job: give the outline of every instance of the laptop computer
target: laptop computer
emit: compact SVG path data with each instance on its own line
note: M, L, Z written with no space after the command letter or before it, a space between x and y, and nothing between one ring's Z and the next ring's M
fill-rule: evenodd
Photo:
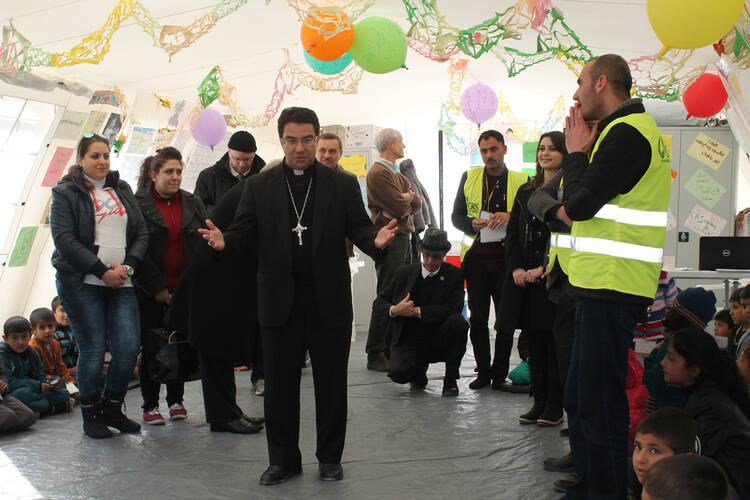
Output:
M699 270L734 269L750 269L750 237L737 237L720 236L716 237L701 237L699 241Z

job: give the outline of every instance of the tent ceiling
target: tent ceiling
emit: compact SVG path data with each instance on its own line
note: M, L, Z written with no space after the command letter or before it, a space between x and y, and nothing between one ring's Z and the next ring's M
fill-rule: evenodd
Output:
M175 55L171 62L165 52L153 46L150 39L132 19L113 35L111 50L99 65L84 64L66 68L42 68L61 76L76 76L97 90L117 85L122 89L155 92L173 99L195 98L197 85L214 65L220 65L227 80L237 87L238 101L249 116L263 111L270 99L277 70L284 62L282 48L289 48L293 61L306 67L299 41L299 22L295 11L283 0L271 0L267 6L263 0L250 0L235 13L221 19L209 33ZM356 95L321 93L302 88L284 101L284 105L298 104L309 105L319 111L323 122L349 123L379 121L433 109L445 100L448 90L447 64L430 61L410 50L407 57L408 69L385 75L365 74ZM661 45L651 29L646 14L646 0L553 0L554 5L563 12L567 23L594 54L616 52L628 59L656 53ZM103 24L117 2L96 0L27 0L3 5L2 23L12 20L16 28L36 46L53 51L67 50ZM542 120L537 108L526 106L526 101L540 101L543 109L549 109L557 96L563 95L569 103L575 88L575 77L562 62L554 60L541 63L513 78L508 78L504 65L495 57L489 54L470 62L465 83L480 81L502 90L519 118ZM440 0L438 5L448 21L459 28L473 26L514 4L516 0L468 0L456 1ZM185 25L214 8L217 3L204 0L140 0L161 24ZM667 104L650 101L648 107L663 124L685 124L685 113L680 102ZM379 0L365 15L389 16L407 30L406 13L400 0ZM696 52L689 63L696 66L716 61L716 56L709 47ZM535 33L529 30L521 41L511 43L513 47L534 49Z

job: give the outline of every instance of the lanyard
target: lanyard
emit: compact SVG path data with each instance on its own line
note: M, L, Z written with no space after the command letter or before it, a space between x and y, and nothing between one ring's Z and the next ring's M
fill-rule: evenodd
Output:
M488 177L485 171L485 178L484 176L485 184L485 192L487 193L486 204L486 210L490 212L490 202L495 191L499 183L499 179L494 183L492 191L489 190Z

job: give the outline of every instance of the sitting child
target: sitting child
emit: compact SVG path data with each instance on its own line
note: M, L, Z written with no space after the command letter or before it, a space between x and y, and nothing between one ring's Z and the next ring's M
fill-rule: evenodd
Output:
M29 318L32 329L32 333L33 337L29 344L39 355L42 361L46 377L53 379L56 377L62 378L65 382L75 383L74 377L70 375L67 368L62 360L61 348L58 342L54 337L55 333L55 321L54 314L50 309L44 308L40 308L33 310Z
M684 409L694 418L701 443L702 454L717 461L728 475L731 484L742 498L750 498L750 476L748 469L750 458L750 398L733 359L721 352L713 337L704 331L692 328L676 331L669 346L667 354L662 363L665 381L669 384L681 387L687 394Z
M52 301L51 306L54 316L56 325L55 332L55 338L59 343L61 351L62 359L71 376L76 377L76 365L79 353L77 344L73 335L70 322L57 295Z
M736 359L738 359L746 347L750 345L750 284L740 289L740 294L739 294L743 323L743 328L738 328L735 335L735 341L736 347L735 351Z
M664 334L665 339L650 354L644 361L644 370L643 381L647 388L649 393L646 412L650 413L656 409L668 406L682 406L684 399L684 392L679 388L670 386L665 382L662 368L660 363L666 354L672 333L680 329L691 327L704 329L715 313L716 298L713 293L700 287L686 289L679 293L673 301L671 309L663 321L665 329Z
M747 390L750 391L750 347L747 347L742 353L739 359L736 361L738 369Z
M717 463L707 457L695 455L680 455L667 458L656 463L644 477L642 499L647 500L729 500L730 489L725 473Z
M729 340L735 325L731 315L730 310L725 309L716 313L714 317L714 335L721 349L728 351L730 349Z
M32 426L38 418L37 414L17 399L8 395L8 384L4 364L0 358L0 433L26 429Z
M629 498L636 499L641 499L643 477L647 471L658 461L674 455L694 452L696 440L696 426L691 416L683 410L675 407L665 407L654 412L643 419L636 430L633 447L632 466L629 476Z
M34 349L29 347L31 332L31 326L25 318L19 316L15 316L8 319L3 326L3 343L0 343L0 357L5 365L9 395L19 400L31 409L43 416L66 411L72 411L74 402L65 388L64 382L61 378L49 379L45 376L41 359Z

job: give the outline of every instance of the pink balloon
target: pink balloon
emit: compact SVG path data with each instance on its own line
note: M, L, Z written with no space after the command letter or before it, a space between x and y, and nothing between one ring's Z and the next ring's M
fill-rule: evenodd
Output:
M462 95L462 112L465 117L472 122L480 125L494 116L498 108L498 102L497 95L494 90L490 87L481 83L476 83L465 90Z
M207 108L202 110L195 124L193 131L193 137L199 144L213 148L217 144L222 140L225 135L227 127L224 117L217 110Z

